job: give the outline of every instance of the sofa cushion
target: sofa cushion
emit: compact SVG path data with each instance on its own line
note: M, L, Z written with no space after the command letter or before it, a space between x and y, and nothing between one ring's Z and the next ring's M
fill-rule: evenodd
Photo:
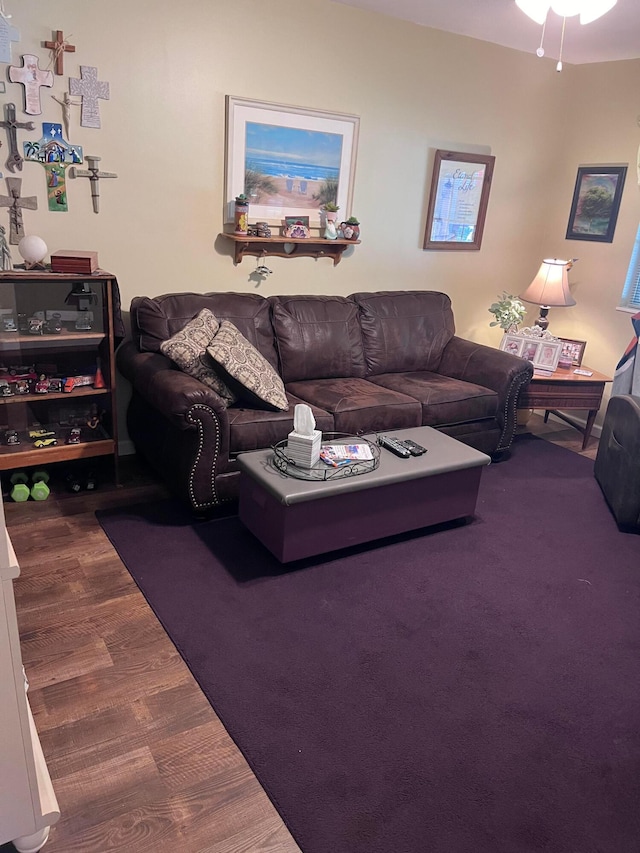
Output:
M280 370L285 383L302 380L334 378L365 377L365 365L357 306L351 301L339 296L278 296L270 298L272 310L272 320L280 362Z
M360 378L348 379L322 379L294 382L287 384L287 391L304 401L329 412L333 417L334 429L339 432L355 435L370 432L419 426L421 418L421 407L419 402L403 394L382 387Z
M207 352L222 372L225 379L238 396L259 407L265 405L276 410L288 410L288 403L283 383L277 372L257 350L229 320L223 320L217 333L207 348Z
M296 405L305 402L291 394L287 394L289 410L276 412L243 407L242 401L227 409L230 437L230 448L233 453L263 449L285 440L293 428L294 411ZM323 432L334 431L333 417L328 413L314 406L310 406L316 422L316 428Z
M187 322L204 308L208 308L220 321L226 319L235 325L244 336L267 360L276 369L278 362L275 348L268 300L258 294L221 292L204 294L192 293L176 293L153 297L137 297L132 300L131 307L132 336L141 351L158 352L163 341L168 339L185 326Z
M444 348L454 335L454 320L449 297L443 293L428 291L382 291L374 293L356 293L350 297L359 306L363 345L368 375L419 370L437 370Z
M232 403L238 398L225 383L215 370L207 353L207 347L213 340L221 325L209 309L202 309L199 313L169 339L162 342L160 349L163 355L167 356L186 373L214 390L228 404Z
M391 373L369 378L370 382L406 395L419 401L422 409L421 423L425 426L437 426L486 420L497 416L498 396L495 391L479 385L426 371L410 373Z

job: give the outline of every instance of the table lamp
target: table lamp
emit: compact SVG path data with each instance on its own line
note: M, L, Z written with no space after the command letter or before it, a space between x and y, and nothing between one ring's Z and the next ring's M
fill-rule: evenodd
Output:
M576 259L568 261L554 258L555 259L544 259L538 272L528 288L520 295L521 299L540 306L540 315L534 323L544 330L548 329L549 321L547 316L550 307L571 306L577 303L570 293L567 273Z

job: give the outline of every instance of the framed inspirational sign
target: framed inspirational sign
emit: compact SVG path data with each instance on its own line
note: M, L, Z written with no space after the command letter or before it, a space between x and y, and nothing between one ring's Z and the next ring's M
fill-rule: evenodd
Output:
M424 249L457 250L480 250L495 159L495 156L436 150L424 242Z

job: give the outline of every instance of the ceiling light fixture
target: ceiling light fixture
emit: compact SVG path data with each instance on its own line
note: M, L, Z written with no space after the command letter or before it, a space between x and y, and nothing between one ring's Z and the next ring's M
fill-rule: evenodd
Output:
M616 5L617 0L550 0L515 0L517 6L534 21L543 26L542 35L540 45L536 52L539 57L544 56L543 42L548 14L550 10L563 18L559 60L556 67L557 71L562 71L562 53L566 21L567 17L580 15L580 21L582 25L590 23L603 15Z

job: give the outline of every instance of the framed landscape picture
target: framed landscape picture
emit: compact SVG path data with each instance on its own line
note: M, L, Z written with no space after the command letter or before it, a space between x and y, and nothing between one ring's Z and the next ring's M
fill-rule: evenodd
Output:
M227 96L226 111L225 222L233 222L233 199L243 192L249 197L249 218L279 224L287 217L307 216L311 226L320 228L320 208L330 200L338 205L345 218L351 214L359 125L357 116L263 102Z
M572 202L566 235L566 239L612 243L627 171L627 166L594 166L592 167L579 167Z
M495 160L495 156L436 150L423 248L447 250L480 250Z

